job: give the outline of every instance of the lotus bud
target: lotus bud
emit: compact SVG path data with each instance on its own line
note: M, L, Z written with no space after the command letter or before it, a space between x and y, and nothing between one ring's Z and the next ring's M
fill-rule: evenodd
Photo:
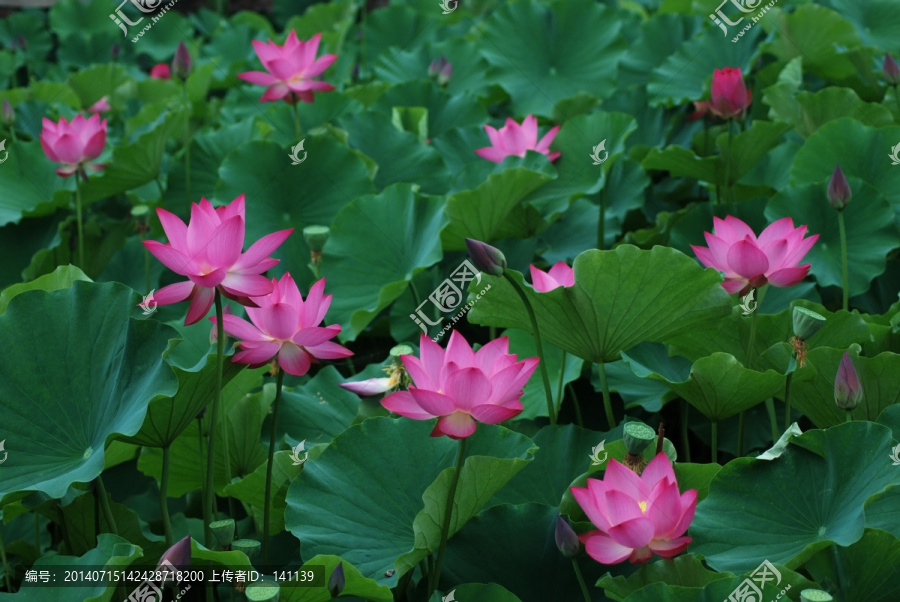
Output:
M232 518L212 522L209 526L218 544L219 548L226 549L231 546L235 533L235 522Z
M446 86L450 79L451 79L453 70L452 65L448 60L445 65L441 69L437 79L439 85Z
M439 59L436 59L431 62L428 69L428 75L431 79L437 77L443 68L448 62L443 54Z
M4 124L9 125L13 125L15 121L15 114L14 110L12 106L7 99L3 99L2 104L2 120Z
M804 340L811 338L826 322L826 318L820 314L811 310L797 306L793 308L792 317L793 331L794 335Z
M856 408L863 399L863 392L857 371L848 353L845 352L839 366L835 380L834 391L835 402L841 408L849 412Z
M261 545L261 543L257 540L245 539L234 540L231 545L233 551L240 551L245 553L251 561L258 555Z
M891 86L896 87L900 84L900 67L890 54L886 54L883 66L883 73L886 80Z
M192 70L192 60L186 44L182 41L181 41L175 53L172 65L172 72L174 76L182 80L186 79Z
M338 597L345 587L345 576L342 562L341 561L331 574L327 585L327 589L333 598Z
M191 565L191 538L189 534L169 548L161 557L157 567L168 567L167 562L173 566L178 570L183 570Z
M483 242L467 238L465 240L469 255L475 267L479 270L493 276L502 276L507 265L506 259L503 253L498 249Z
M562 516L558 515L556 521L555 536L555 540L557 547L564 557L568 558L572 558L578 554L580 550L580 543L576 534L570 525Z
M623 464L639 476L647 464L641 455L647 447L656 440L656 434L651 427L639 421L627 422L623 428L624 434L624 443L627 453Z
M852 191L839 165L836 166L828 185L827 192L829 202L837 211L842 211L847 205L851 199L852 195Z
M110 57L113 62L117 61L120 57L121 53L121 48L118 43L114 43L110 49Z

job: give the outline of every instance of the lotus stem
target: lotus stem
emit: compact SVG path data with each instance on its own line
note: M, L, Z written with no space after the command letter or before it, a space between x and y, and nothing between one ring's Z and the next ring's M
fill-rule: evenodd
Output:
M4 576L6 587L6 592L13 593L11 578L11 571L6 554L5 545L2 536L2 529L0 529L0 561L2 561L4 572ZM60 508L60 513L62 512Z
M162 470L160 482L159 495L160 508L162 516L167 547L173 546L173 536L171 522L167 502L168 487L170 466L170 445L165 445L162 450L163 455L162 464Z
M580 403L573 387L571 383L566 384L566 390L573 401L576 417L576 421L579 427L584 427L582 412L580 407Z
M717 421L711 421L711 458L713 463L718 463L718 426ZM743 419L743 414L740 418Z
M35 546L39 555L42 553L42 548L40 538L40 515L36 511L34 514Z
M733 130L733 119L728 119L728 133L725 151L723 155L723 159L725 163L725 187L729 192L733 203L735 200L735 194L733 188L730 183L730 150L732 142Z
M778 441L779 437L779 433L777 425L777 420L774 401L771 397L765 400L765 405L769 419L773 440L772 438L773 443Z
M682 446L686 462L691 463L691 457L689 443L689 403L682 398L680 406L680 429Z
M598 362L599 373L603 397L604 408L610 429L614 429L617 425L615 419L612 409L611 400L605 368L605 364L602 360Z
M186 87L186 78L182 83L182 89L185 106L184 141L185 181L186 201L187 216L190 217L191 213L191 182L190 159L190 144L191 140L190 119L191 109Z
M844 311L849 311L849 286L848 263L846 233L843 212L839 210L838 216L841 250L842 278L842 307Z
M198 450L200 481L206 483L204 471L204 456L203 433L203 423L202 418L198 415L197 419L198 433ZM212 521L209 512L208 495L207 497L208 490L204 487L202 490L202 511L204 524L209 525ZM207 526L207 535L212 533ZM209 544L209 540L204 543Z
M223 369L225 336L224 332L223 305L220 292L218 287L215 291L215 299L217 334L216 376L216 391L210 412L210 418L209 437L207 453L207 469L205 490L207 498L208 517L205 523L205 544L207 548L212 549L213 541L213 535L209 525L215 518L216 510L214 482L215 454L215 444L218 414L222 396L222 377ZM230 458L226 456L226 464L230 463Z
M78 267L86 272L88 271L84 262L84 243L83 214L82 199L80 185L80 180L77 170L75 176L75 189L76 209L78 248Z
M597 236L597 248L601 251L605 249L605 210L606 206L605 199L605 190L601 190L599 194L599 210Z
M846 422L852 422L852 412L850 411L846 411Z
M566 350L562 350L561 361L561 365L556 398L556 408L557 416L561 409L563 400L563 385L565 378L565 373L567 354Z
M275 450L277 435L277 425L285 371L279 368L276 383L276 392L273 404L273 412L270 433L270 437L266 475L266 482L264 498L263 541L262 540L263 561L265 565L269 564L270 510L271 489Z
M458 449L454 473L451 479L443 521L441 533L441 539L435 564L430 576L429 599L439 585L439 580L448 537L455 495L463 465L467 438L463 438L459 440Z
M785 392L785 396L784 400L785 404L785 431L791 426L791 401L790 397L793 371L786 376Z
M575 558L571 558L572 563L575 574L580 586L585 602L591 602L591 598L579 566Z
M525 307L529 317L533 331L533 335L539 360L539 366L545 391L549 418L552 425L556 425L557 422L553 404L551 388L537 320L532 307L520 285L509 275L508 271L504 270L503 275L518 294Z
M106 520L111 533L118 535L117 526L113 516L109 502L108 495L101 475L100 475L95 479L100 506Z
M293 115L295 129L295 133L298 140L302 137L302 133L297 104L299 100L293 95L293 102L291 104Z

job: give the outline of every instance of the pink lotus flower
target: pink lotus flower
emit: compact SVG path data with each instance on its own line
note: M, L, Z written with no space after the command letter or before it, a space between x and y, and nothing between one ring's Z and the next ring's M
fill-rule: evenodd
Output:
M737 117L743 117L752 100L752 92L748 91L744 82L741 68L725 67L714 71L711 87L712 101L708 103L708 109L721 118L726 119Z
M371 396L386 392L394 388L397 384L391 384L391 378L387 377L383 377L338 384L343 388L363 397Z
M323 295L325 284L324 278L314 283L305 301L290 274L286 273L280 281L273 279L271 293L253 300L260 306L245 308L252 323L231 314L223 316L224 332L241 340L238 351L232 361L258 367L277 357L278 363L285 372L297 376L303 376L318 359L338 359L354 355L351 351L329 340L342 332L339 325L319 327L330 306L332 295ZM215 325L217 317L209 317Z
M170 80L171 78L171 70L168 64L164 63L159 63L152 68L150 72L150 77L155 79Z
M460 333L453 331L446 351L424 334L420 338L421 359L405 354L401 359L415 386L410 386L408 391L395 392L381 400L382 405L391 412L416 420L439 418L430 436L435 437L446 435L454 439L461 439L474 434L478 422L496 424L512 418L522 412L523 406L520 400L523 388L537 366L539 360L533 357L517 362L517 355L508 353L508 337L501 337L485 345L475 353Z
M269 86L260 100L263 102L283 99L292 104L300 100L312 104L314 97L313 92L326 92L336 89L331 84L313 79L327 69L338 57L334 54L327 54L316 59L322 33L317 34L307 41L299 41L295 32L292 29L283 47L271 41L267 43L253 41L254 48L259 58L268 72L255 71L238 74L239 78L254 84Z
M106 165L87 163L100 155L106 145L107 124L106 120L100 121L99 115L95 114L88 119L79 114L74 117L70 123L62 116L57 124L47 118L43 118L43 127L40 137L41 146L49 160L65 165L55 172L66 178L85 166L95 171L103 169Z
M559 126L554 127L544 135L539 143L537 139L538 131L537 119L532 115L528 115L524 120L521 126L511 118L507 118L506 124L498 130L488 125L484 126L492 145L475 151L481 157L496 163L502 162L505 157L514 155L524 157L527 150L532 150L547 156L550 161L554 161L560 156L560 152L550 152L549 148L558 133Z
M680 494L671 464L666 454L661 452L647 465L640 477L614 459L610 459L603 480L588 478L586 487L570 487L573 496L597 529L578 536L589 555L602 564L617 564L627 559L634 564L646 563L654 553L665 558L672 558L685 550L692 539L683 535L693 519L697 501L697 491L692 489Z
M104 96L88 108L87 111L91 113L98 113L112 110L108 102L108 97Z
M545 272L530 264L531 277L534 289L539 292L547 292L559 287L569 287L574 286L574 270L563 261L559 261L550 268L549 272Z
M280 262L268 256L284 242L293 229L284 230L267 235L253 244L246 252L242 253L245 231L245 197L241 195L226 207L214 208L204 197L199 204L192 204L191 218L187 227L180 218L161 208L156 209L169 243L165 244L155 241L144 241L145 248L178 275L187 276L190 280L165 286L154 294L157 305L168 305L190 298L191 302L184 325L194 324L206 315L214 301L216 288L228 297L246 305L255 303L248 298L270 294L273 285L261 274Z
M742 296L752 288L757 288L769 283L778 287L792 286L804 279L809 272L810 264L797 265L818 239L818 234L804 239L808 227L804 226L795 229L791 217L785 217L769 225L757 238L750 227L738 218L727 216L724 220L714 217L714 234L704 233L709 248L692 245L692 249L704 265L724 272L725 280L723 287L731 294L741 291Z

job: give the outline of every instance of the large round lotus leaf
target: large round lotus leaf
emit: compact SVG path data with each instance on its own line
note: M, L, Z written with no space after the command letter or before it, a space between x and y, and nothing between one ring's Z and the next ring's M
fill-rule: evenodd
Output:
M900 583L897 579L897 568L900 564L900 539L894 535L877 529L867 529L861 540L848 547L838 547L834 550L822 550L806 563L804 568L820 584L834 584L834 589L830 591L838 601L845 602L892 602L900 599Z
M103 471L105 442L114 434L133 435L140 429L150 401L161 395L174 395L178 380L161 356L176 331L153 320L132 320L138 299L132 290L115 282L99 284L77 281L68 289L49 292L33 291L15 297L0 318L0 340L15 342L0 347L0 413L9 458L2 466L3 478L0 482L0 496L20 490L37 490L56 498L62 497L71 483L91 481Z
M646 353L648 347L654 344L643 344L622 355L637 375L667 383L679 396L687 401L711 421L717 422L746 410L783 390L785 377L772 369L761 372L749 369L743 365L732 355L719 352L697 360L685 371L687 361L679 361L681 370L674 368L674 362L669 362L658 353ZM663 347L656 344L655 348Z
M843 212L846 234L848 264L852 267L848 274L850 295L855 296L868 291L871 282L885 271L887 256L900 245L900 241L894 221L894 210L878 191L856 178L849 178L853 197ZM809 234L820 234L819 238L802 261L811 264L810 272L822 286L842 286L842 265L838 215L829 205L825 193L825 183L783 189L770 199L766 209L766 216L772 221L789 216L793 218L795 225L807 225Z
M39 143L35 141L30 142L6 140L5 151L8 155L0 172L0 187L4 192L0 201L0 225L19 222L22 217L52 214L60 206L66 206L74 193L63 192L70 184L58 176L53 171L58 165L50 161L43 152Z
M618 600L624 599L630 594L648 585L661 582L671 586L701 588L714 581L721 579L727 579L730 575L712 571L706 568L701 561L691 554L683 554L671 560L659 560L641 566L638 570L627 577L621 576L616 577L606 576L597 585L602 588L608 597Z
M640 33L640 40L631 44L623 57L620 65L618 81L621 86L646 85L653 71L658 68L672 55L679 50L680 46L694 34L699 24L697 19L690 15L673 13L656 13L642 23Z
M485 20L481 52L493 68L488 75L512 96L512 113L523 116L530 113L550 116L557 101L571 97L583 90L597 91L609 97L615 88L617 65L626 48L625 40L620 36L623 20L617 10L586 0L554 0L549 6L532 0L505 3Z
M900 27L900 4L885 0L861 3L853 0L829 0L828 4L838 12L843 19L855 26L855 30L865 45L884 48L889 48L895 43L897 27Z
M68 288L76 281L91 281L81 270L73 265L58 266L54 271L29 282L12 285L2 290L0 294L0 314L4 313L10 301L16 296L30 290L41 290L50 291Z
M442 256L439 233L445 222L442 203L439 199L417 195L409 184L396 184L377 195L358 198L343 208L335 218L320 266L322 276L327 278L326 293L334 294L327 320L344 326L342 337L351 341L386 307L402 293L415 273L439 261Z
M327 134L317 135L306 134L304 147L307 157L300 165L292 165L288 149L270 141L245 143L226 157L219 170L221 179L215 195L224 204L246 193L247 217L246 241L253 241L278 230L293 228L297 229L272 256L283 260L276 269L290 272L301 283L311 282L312 275L307 267L310 256L302 235L302 228L311 225L330 225L340 209L355 198L375 191L364 162L360 155ZM337 180L333 174L341 174Z
M836 165L840 165L847 178L859 178L881 192L895 208L900 202L900 170L893 166L889 157L890 149L900 141L900 125L876 128L866 126L852 118L846 117L826 123L810 136L796 155L791 172L791 185L820 184L824 206L820 212L824 215L831 213L825 195L826 187Z
M570 561L561 554L555 544L554 533L558 511L556 507L533 503L515 505L505 504L493 507L481 513L448 543L445 565L441 580L441 590L450 591L456 583L475 582L498 582L524 602L568 602L584 600ZM595 591L592 585L608 570L617 575L629 569L628 563L616 566L603 566L583 554L576 559L589 589ZM465 602L482 598L464 598L458 595L459 602Z
M407 419L372 418L345 430L314 460L308 460L299 478L293 481L287 493L286 528L299 538L307 554L336 554L353 564L366 576L393 588L398 578L439 547L442 518L458 446L457 442L445 437L429 438L434 421L415 421ZM520 470L531 461L536 446L525 436L495 425L479 425L478 430L468 439L465 460L456 494L449 534L456 533Z
M818 348L810 351L806 361L815 371L815 378L793 383L791 394L793 407L802 412L820 429L846 422L846 411L838 407L834 400L834 382L845 349ZM851 352L852 360L857 371L865 398L851 413L852 419L874 421L887 408L900 401L900 354L885 352L873 357L857 357Z
M817 552L835 544L850 546L863 536L865 521L864 505L867 499L893 485L900 484L900 474L889 460L892 439L890 430L881 425L867 422L851 422L825 430L812 430L792 439L781 457L771 461L743 458L734 459L721 469L711 483L708 497L698 504L696 514L688 534L694 538L689 550L694 554L703 555L708 565L719 571L750 571L765 560L797 569Z
M616 360L621 352L643 341L660 340L731 313L731 299L721 286L721 277L711 269L703 269L693 260L671 248L655 247L651 250L642 250L630 245L622 245L611 251L588 250L579 255L574 262L575 283L574 287L561 287L545 293L538 293L523 281L521 274L512 271L508 272L523 288L535 312L542 337L559 347L583 359L595 362ZM483 276L493 287L469 312L469 320L477 324L518 328L531 332L531 325L525 307L513 288L503 277Z

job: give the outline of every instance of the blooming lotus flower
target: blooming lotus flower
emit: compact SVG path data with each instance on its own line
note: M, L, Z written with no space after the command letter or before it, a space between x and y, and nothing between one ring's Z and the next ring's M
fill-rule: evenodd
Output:
M738 218L727 216L724 220L714 217L714 234L704 233L709 248L692 245L692 249L703 264L723 272L725 276L724 288L731 294L740 291L743 295L751 288L757 288L769 283L778 287L787 287L799 283L809 272L810 264L797 265L818 239L818 234L804 239L808 227L804 226L795 229L791 217L785 217L769 225L757 238L750 227Z
M99 113L105 111L109 111L112 109L108 103L108 97L104 96L88 108L87 111L91 113Z
M530 268L533 286L537 292L547 292L559 287L569 287L574 286L574 270L563 261L559 261L550 268L549 272L545 272L530 264Z
M586 487L570 487L573 496L597 529L578 536L589 555L602 564L617 564L627 559L634 564L646 563L654 553L665 558L671 558L684 551L692 539L684 535L694 516L698 492L692 489L680 494L671 464L665 453L661 452L647 465L639 476L614 459L610 459L603 480L588 478Z
M255 71L238 74L239 78L254 84L269 86L260 100L263 102L283 99L291 104L296 103L298 99L309 103L313 102L315 92L326 92L336 89L331 84L313 79L327 69L338 57L334 54L327 54L316 58L322 33L317 34L307 41L299 41L295 32L292 29L283 47L271 41L267 42L253 41L254 48L260 60L268 72Z
M246 305L254 303L248 298L266 295L272 291L272 283L261 274L280 262L268 256L284 242L293 229L284 230L267 235L254 243L246 252L242 253L245 231L245 196L241 195L226 207L214 208L204 197L199 204L192 204L191 217L188 225L175 215L161 208L156 211L170 243L165 244L150 240L143 242L148 251L178 275L187 276L190 280L166 286L156 292L154 298L158 305L168 305L190 298L191 302L184 325L196 323L208 312L213 303L216 288L228 297Z
M752 92L747 90L740 68L725 67L714 71L711 88L712 101L707 104L710 111L724 119L728 119L736 117L743 117L752 100Z
M169 80L171 79L171 70L168 64L164 63L159 63L152 68L150 72L150 77L158 79Z
M402 354L401 359L414 384L408 391L398 391L382 399L381 404L391 412L416 420L439 418L430 436L435 437L446 435L454 439L461 439L474 434L478 422L495 424L508 420L522 412L523 406L519 399L523 393L522 389L537 366L538 358L530 358L518 362L516 354L508 354L508 337L496 339L474 352L461 334L453 331L446 351L424 334L420 338L421 358Z
M847 411L851 411L859 405L863 398L863 392L857 371L849 354L845 352L840 363L836 376L834 387L834 395L836 404L841 408Z
M95 171L103 169L106 165L87 163L100 155L105 147L107 130L107 120L100 121L99 115L95 114L88 119L79 114L74 117L70 123L62 116L57 124L45 117L42 122L43 128L40 137L41 146L49 160L65 165L55 172L66 178L85 166Z
M484 126L492 145L475 151L481 157L496 163L502 162L505 157L514 155L524 157L527 150L532 150L547 156L550 161L554 161L560 156L560 152L550 152L549 148L558 133L559 126L554 127L544 135L539 143L537 139L538 132L537 119L532 115L528 115L524 120L521 126L511 118L507 118L506 124L498 130L488 125Z
M252 323L233 315L222 316L224 331L240 340L238 351L232 361L258 367L277 357L278 363L285 372L297 376L303 376L318 359L339 359L354 355L351 351L329 340L341 332L340 325L319 326L330 306L332 295L324 295L325 279L321 279L312 286L306 299L303 299L296 284L287 272L280 281L273 279L271 293L253 300L260 307L247 307L246 311ZM211 322L216 323L216 317L210 317Z

